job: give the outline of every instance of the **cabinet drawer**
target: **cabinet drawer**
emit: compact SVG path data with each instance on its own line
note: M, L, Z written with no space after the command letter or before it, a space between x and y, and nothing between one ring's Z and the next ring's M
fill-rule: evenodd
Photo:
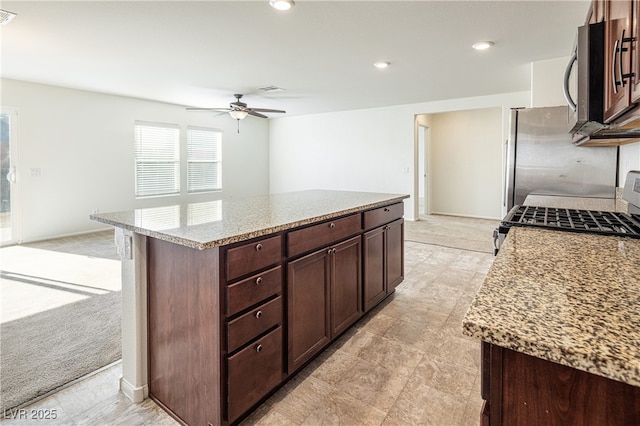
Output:
M232 352L255 337L274 326L282 323L282 296L279 297L256 308L228 323L227 327L228 345L228 352Z
M282 269L280 265L276 267L238 282L227 287L226 294L226 315L231 316L274 295L282 292Z
M244 275L257 271L257 270L280 262L282 255L282 244L281 235L267 238L226 250L226 279L229 281Z
M281 382L283 374L282 339L282 327L279 327L243 350L228 358L228 419L229 423L233 422Z
M288 255L293 256L328 245L357 233L361 231L361 218L359 213L349 216L331 221L325 222L302 229L294 231L288 233Z
M403 209L404 205L402 202L395 204L367 211L363 213L364 221L364 229L370 229L384 224L400 218L403 216Z

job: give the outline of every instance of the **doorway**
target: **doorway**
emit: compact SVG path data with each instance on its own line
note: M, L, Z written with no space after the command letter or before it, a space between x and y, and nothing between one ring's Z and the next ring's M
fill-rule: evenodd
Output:
M418 221L421 216L431 215L430 184L430 174L429 157L430 153L429 132L429 127L421 121L422 116L416 116L416 138L415 142L416 150L415 184L414 186L416 203L414 204L416 212L414 213Z
M0 245L9 245L18 242L16 213L17 203L17 190L16 186L17 180L16 168L17 160L17 119L18 115L16 110L3 108L0 112L0 155L1 159L0 174Z

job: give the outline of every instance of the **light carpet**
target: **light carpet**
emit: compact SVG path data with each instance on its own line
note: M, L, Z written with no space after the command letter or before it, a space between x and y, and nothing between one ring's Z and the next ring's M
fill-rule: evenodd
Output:
M0 331L0 363L1 411L20 405L121 358L121 291L100 295L96 295L79 301L2 324Z

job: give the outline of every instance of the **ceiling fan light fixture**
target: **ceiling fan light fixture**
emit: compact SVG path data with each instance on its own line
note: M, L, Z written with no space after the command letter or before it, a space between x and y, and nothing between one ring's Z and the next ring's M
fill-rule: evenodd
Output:
M237 120L241 120L247 117L248 113L247 111L239 110L231 110L233 111L229 111L230 116L233 118Z
M287 10L291 9L295 4L294 0L269 0L269 2L270 6L278 10L284 11Z

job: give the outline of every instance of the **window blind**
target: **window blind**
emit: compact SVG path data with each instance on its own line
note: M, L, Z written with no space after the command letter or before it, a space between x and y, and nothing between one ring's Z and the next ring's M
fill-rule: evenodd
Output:
M136 122L135 127L135 195L139 197L175 194L180 193L180 130L178 126L168 124Z
M187 189L188 193L219 190L222 189L221 150L221 131L213 129L189 126L187 129Z

